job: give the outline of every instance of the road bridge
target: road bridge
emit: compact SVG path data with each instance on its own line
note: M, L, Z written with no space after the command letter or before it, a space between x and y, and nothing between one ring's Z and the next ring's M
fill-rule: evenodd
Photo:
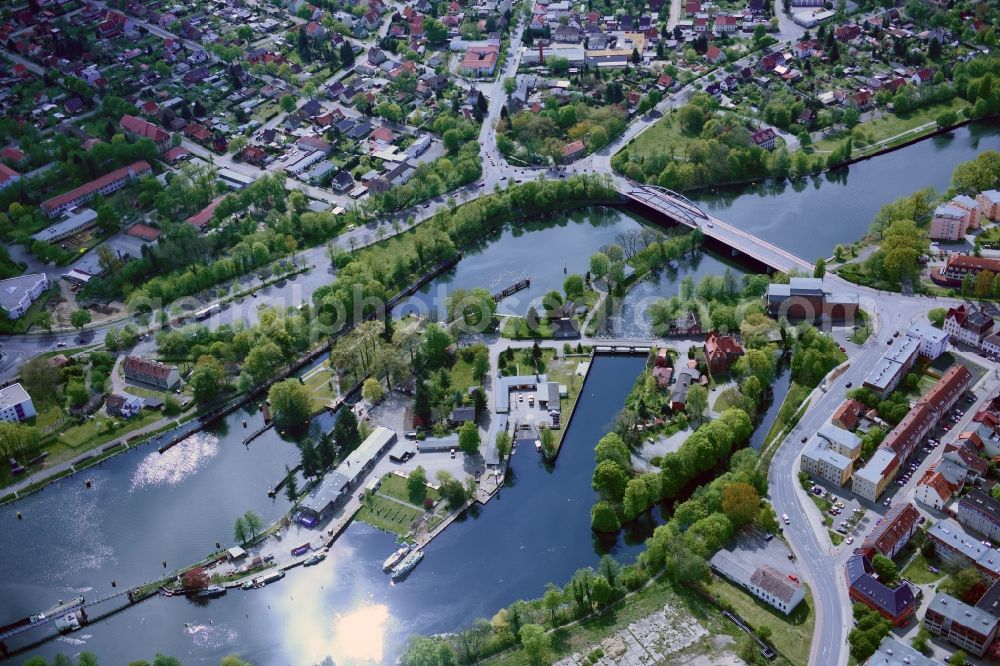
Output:
M788 273L793 270L812 272L813 264L769 242L742 230L704 211L686 197L669 189L627 181L619 181L619 190L626 202L654 217L665 218L674 223L701 230L709 244L715 246L731 257L750 261L772 270Z

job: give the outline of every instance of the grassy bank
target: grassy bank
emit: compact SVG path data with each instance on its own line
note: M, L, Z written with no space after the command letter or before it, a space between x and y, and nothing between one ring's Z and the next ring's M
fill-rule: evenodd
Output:
M788 660L797 665L808 664L815 620L811 595L807 588L805 598L790 615L786 616L762 601L722 579L714 577L704 586L714 597L732 608L752 626L756 628L767 626L771 631L771 642Z

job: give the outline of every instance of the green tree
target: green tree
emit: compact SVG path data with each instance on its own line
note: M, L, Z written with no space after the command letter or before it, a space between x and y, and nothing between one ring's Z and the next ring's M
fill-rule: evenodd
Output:
M211 355L202 355L198 360L189 378L189 382L193 388L195 400L202 405L212 403L217 397L225 382L225 371L221 363Z
M747 482L737 482L724 485L722 491L722 510L736 527L748 524L758 515L760 498L755 488Z
M362 388L362 395L364 399L370 403L375 404L379 402L383 399L385 392L384 387L380 381L372 377L368 377L364 382Z
M585 287L583 278L579 275L573 274L565 278L563 286L567 299L574 300L581 298L584 292Z
M338 411L337 420L332 431L332 437L338 449L344 454L351 452L361 444L361 438L357 418L352 409L344 406Z
M296 100L294 96L289 94L281 96L279 103L280 107L284 112L288 113L292 113L296 108Z
M612 432L604 436L600 439L595 447L595 455L596 463L600 463L606 460L610 460L615 463L623 470L627 470L631 469L631 459L630 452L628 448L617 433Z
M286 474L285 495L289 502L295 505L298 500L299 490L295 476L286 464L285 468Z
M404 654L400 659L402 666L454 666L457 660L450 645L445 641L418 636L411 639Z
M615 463L609 460L605 460L596 465L592 480L592 487L605 498L617 502L622 500L628 479L624 470Z
M407 486L408 496L411 502L420 505L427 496L426 473L423 467L419 465L409 473L407 480Z
M826 269L826 260L821 257L816 260L814 266L813 277L822 279L825 275Z
M542 598L542 607L549 612L550 622L554 627L556 624L556 614L565 601L565 598L561 589L556 585L549 583Z
M535 624L526 624L519 629L518 635L525 655L531 664L538 665L549 663L551 648L551 637L542 626Z
M480 440L480 436L478 427L473 421L468 421L462 425L459 431L459 446L463 452L469 455L474 455L479 452Z
M964 651L960 649L951 655L947 662L948 666L963 666L967 663L968 655Z
M689 387L686 398L685 410L690 420L700 422L704 414L708 407L708 392L707 388L698 384L694 384Z
M597 532L614 533L620 531L620 523L613 507L608 501L599 501L592 506L591 513L591 525L593 530Z
M90 312L85 309L81 308L72 312L70 316L70 322L74 328L81 330L86 326L91 323L92 319Z
M311 404L309 393L298 379L288 379L271 385L268 394L268 399L275 425L281 429L300 429L307 425Z
M509 433L505 431L497 432L496 441L496 447L500 461L504 461L510 452L512 447L511 437Z
M647 486L644 480L640 478L634 478L629 480L626 486L622 502L622 515L625 521L629 521L633 520L650 506L651 502L647 492Z
M607 255L602 252L599 252L592 255L589 262L590 272L595 278L601 278L607 275L610 269L610 261Z

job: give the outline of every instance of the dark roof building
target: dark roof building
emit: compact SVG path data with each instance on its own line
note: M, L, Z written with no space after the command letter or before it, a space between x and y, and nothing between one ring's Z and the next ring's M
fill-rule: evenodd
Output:
M845 575L849 590L850 600L863 604L876 611L897 626L903 626L908 624L917 607L917 599L909 583L904 580L892 588L881 582L875 575L869 559L860 549L853 554L845 565Z
M927 608L924 619L924 627L931 633L945 638L965 651L979 657L990 647L996 637L998 625L998 619L986 611L967 604L945 593L938 593Z

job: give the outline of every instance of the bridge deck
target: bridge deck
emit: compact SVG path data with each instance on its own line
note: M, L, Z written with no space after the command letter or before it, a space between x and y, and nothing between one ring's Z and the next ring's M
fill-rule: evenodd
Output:
M682 196L665 189L651 186L634 185L621 192L629 199L648 207L690 228L700 228L704 235L725 244L736 252L744 254L764 264L782 272L788 272L792 270L812 270L811 263L769 242L740 229L703 211L694 204Z

